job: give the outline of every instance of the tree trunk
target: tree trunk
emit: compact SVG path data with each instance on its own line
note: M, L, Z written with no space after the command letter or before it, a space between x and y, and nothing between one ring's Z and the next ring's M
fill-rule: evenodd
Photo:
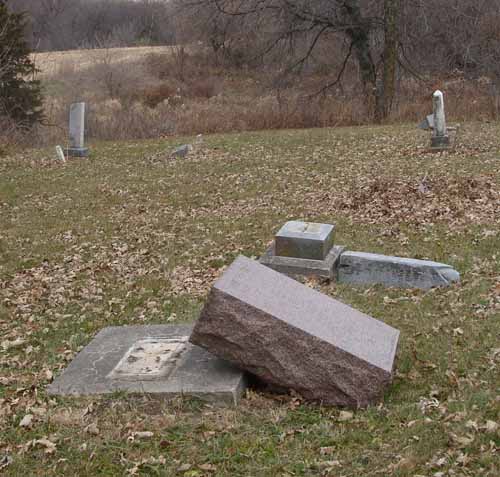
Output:
M359 66L361 75L361 79L366 97L374 97L377 103L377 81L376 68L371 55L370 46L370 24L368 20L363 17L361 11L358 0L346 0L343 5L343 9L347 20L352 26L346 29L346 33L352 43L352 48Z
M395 95L396 83L398 39L398 19L400 7L400 0L384 0L384 18L385 22L384 35L383 70L383 74L382 81L376 95L375 118L378 123L387 118L391 111Z

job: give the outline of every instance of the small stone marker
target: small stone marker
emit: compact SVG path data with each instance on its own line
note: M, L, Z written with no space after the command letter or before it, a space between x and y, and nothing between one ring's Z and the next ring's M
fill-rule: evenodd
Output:
M460 280L460 274L450 266L443 263L360 252L347 251L341 254L337 280L341 283L364 285L380 284L391 287L429 289L434 287L447 286Z
M214 285L202 313L191 334L190 341L256 375L266 382L282 387L294 389L306 398L332 405L362 407L376 402L382 397L384 389L391 382L399 335L399 331L348 306L245 257L239 256Z
M85 395L104 394L122 391L134 394L147 394L172 397L181 395L209 400L237 404L246 386L246 379L242 371L212 355L203 349L188 343L188 337L192 330L192 325L154 325L152 326L135 326L109 327L102 330L87 347L80 352L68 367L48 388L48 393L54 395Z
M171 155L173 157L182 158L187 156L189 152L194 148L191 144L186 144L181 146L180 146L173 151Z
M433 130L434 128L434 115L432 114L425 117L427 118L423 120L422 123L420 123L418 127L421 129L426 130Z
M88 149L84 145L85 123L85 102L72 103L70 107L69 126L69 132L70 146L67 151L69 156L76 157L88 157Z
M280 272L291 275L310 275L333 279L335 266L344 247L334 246L335 226L330 224L325 224L295 221L289 221L277 233L273 242L261 258L260 263Z
M61 146L57 144L56 149L56 153L57 157L60 161L64 163L66 162L66 158L63 150Z
M299 258L315 260L324 260L333 245L335 229L334 225L296 221L290 221L285 224L275 236L275 252L277 256Z
M435 149L447 149L450 145L450 140L447 131L445 116L444 101L443 94L440 90L436 90L433 95L433 132L431 140L431 147Z

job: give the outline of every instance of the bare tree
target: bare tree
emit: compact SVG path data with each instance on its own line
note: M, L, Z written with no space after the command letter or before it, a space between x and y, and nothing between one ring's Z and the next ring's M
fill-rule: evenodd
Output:
M333 81L325 87L331 88L340 82L349 63L354 61L357 65L363 90L371 101L375 118L382 121L389 114L395 93L395 80L398 61L398 20L400 9L400 0L366 1L356 0L183 0L177 0L179 5L192 11L206 11L231 18L246 18L265 40L259 53L265 55L286 45L290 47L298 39L306 46L298 57L290 56L289 70L297 70L304 66L321 44L327 41L339 41L345 44L343 51L344 56L338 71L332 71ZM373 36L382 31L383 44L382 52L374 43ZM220 44L217 38L219 31L214 29L211 41Z

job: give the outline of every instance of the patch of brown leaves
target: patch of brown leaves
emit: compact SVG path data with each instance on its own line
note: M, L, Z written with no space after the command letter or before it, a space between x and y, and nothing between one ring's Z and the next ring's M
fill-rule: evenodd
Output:
M170 276L171 290L175 295L187 294L198 297L205 297L213 283L220 275L223 270L210 267L204 268L193 268L182 266L175 267Z
M415 225L428 225L444 220L450 227L471 224L491 224L500 222L500 191L492 178L483 175L475 177L432 177L417 181L413 179L380 177L368 179L361 184L355 184L337 200L335 206L342 211L356 214L356 220L392 224L396 222L403 222Z

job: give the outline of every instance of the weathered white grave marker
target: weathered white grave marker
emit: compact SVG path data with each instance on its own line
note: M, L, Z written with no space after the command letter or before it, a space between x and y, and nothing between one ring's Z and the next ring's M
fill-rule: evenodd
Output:
M57 157L60 161L64 163L66 162L66 158L63 150L61 146L57 144L56 149L56 153Z
M431 140L431 147L437 149L447 149L450 145L450 141L446 125L443 93L439 90L436 90L433 95L433 132Z

